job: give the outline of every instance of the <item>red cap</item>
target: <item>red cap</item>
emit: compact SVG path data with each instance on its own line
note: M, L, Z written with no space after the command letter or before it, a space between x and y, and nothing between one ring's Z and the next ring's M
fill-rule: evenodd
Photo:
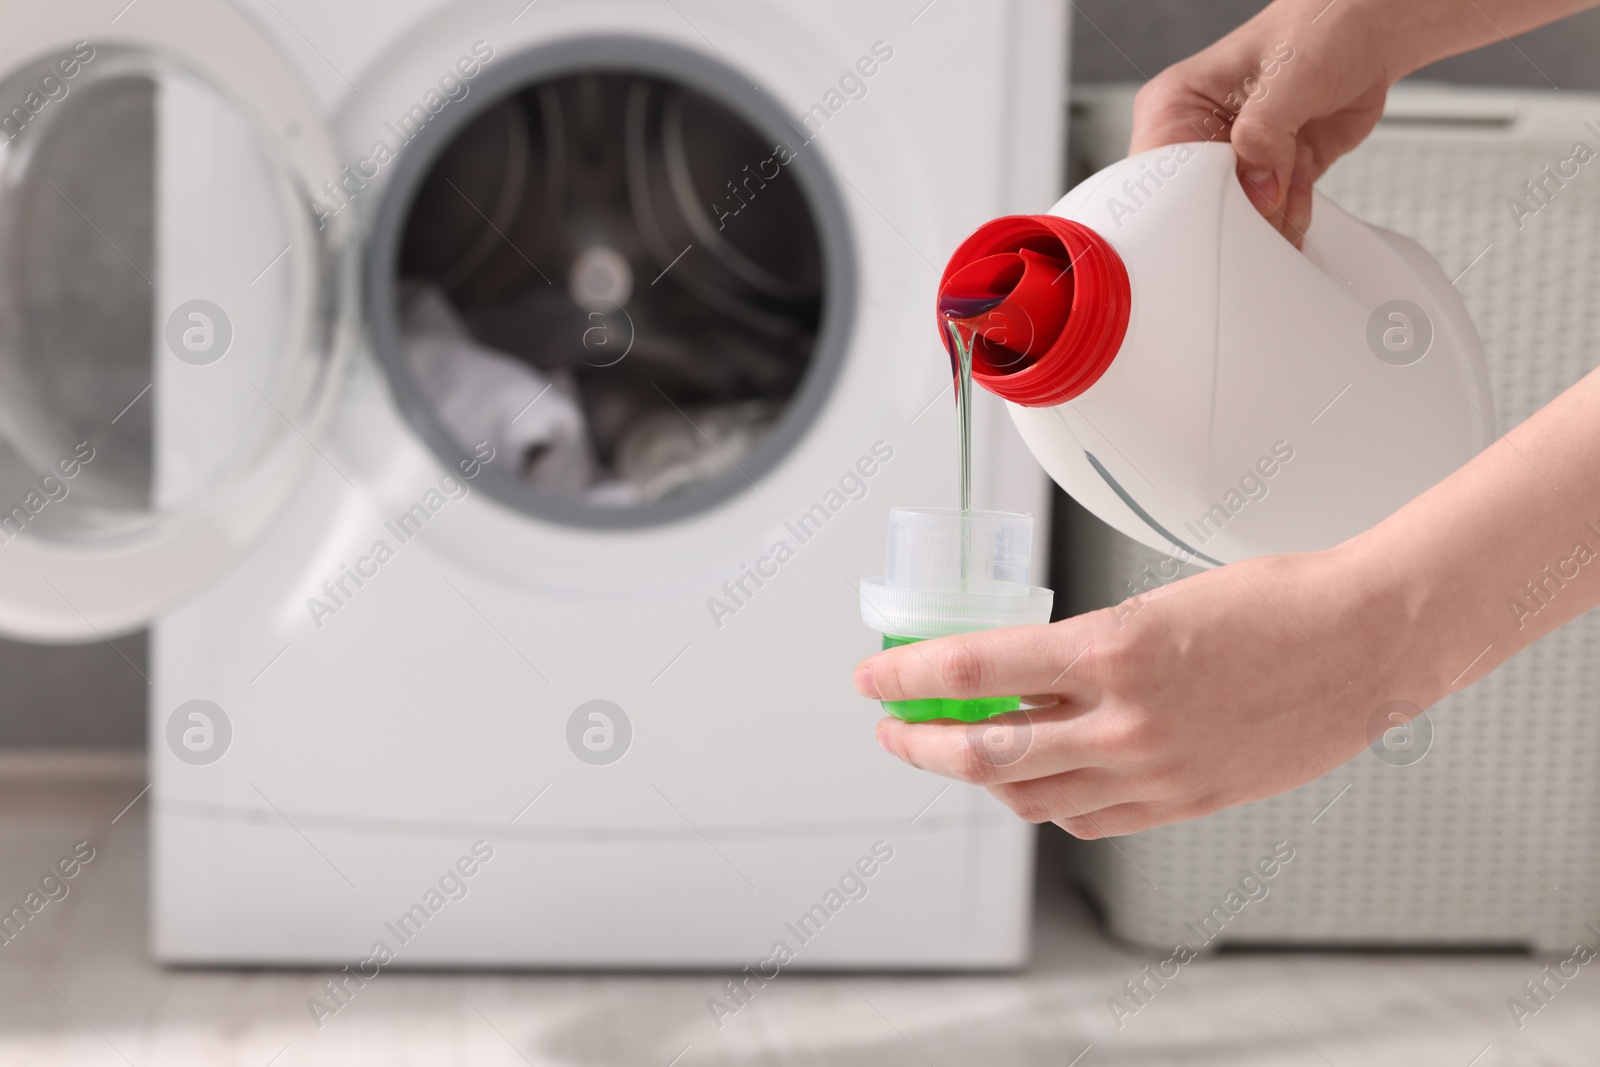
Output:
M951 257L940 283L940 331L947 349L955 359L944 310L973 333L973 380L985 389L1017 404L1034 407L1054 406L1078 396L1098 380L1116 356L1125 334L1132 305L1127 269L1112 247L1096 232L1076 222L1048 215L1003 217L987 223L966 239Z

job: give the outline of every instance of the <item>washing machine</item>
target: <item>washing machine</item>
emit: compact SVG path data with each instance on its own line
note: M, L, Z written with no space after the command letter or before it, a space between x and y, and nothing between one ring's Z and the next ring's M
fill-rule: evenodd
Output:
M850 667L880 641L859 621L857 581L882 567L887 508L955 501L955 405L930 310L940 264L962 236L987 217L1047 208L1060 191L1067 31L1064 5L1033 1L365 0L328 6L288 0L86 0L0 9L0 353L8 383L0 405L0 630L35 641L96 641L149 625L149 707L152 953L174 963L324 966L362 974L403 966L812 968L1016 966L1028 952L1033 832L983 791L925 776L878 751L871 734L880 709L852 693ZM986 396L976 414L977 505L1033 512L1045 537L1046 481Z

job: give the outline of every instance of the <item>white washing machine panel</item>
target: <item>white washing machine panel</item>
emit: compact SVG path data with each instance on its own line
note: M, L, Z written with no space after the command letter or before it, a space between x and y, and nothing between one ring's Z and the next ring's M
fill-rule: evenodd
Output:
M1061 5L1026 0L888 4L601 0L241 4L247 15L215 0L121 0L63 11L0 12L0 67L24 86L56 52L92 38L97 68L154 89L149 254L125 256L153 291L144 496L77 494L78 521L37 524L0 549L0 627L15 635L74 640L154 621L151 661L154 952L174 962L352 963L476 841L496 857L395 965L742 965L769 955L772 942L864 856L892 852L867 894L800 955L795 966L1005 966L1026 957L1033 833L982 791L935 781L884 756L870 738L878 708L853 696L849 668L879 640L857 621L855 581L879 568L888 506L947 502L955 493L954 409L930 314L938 264L970 227L1000 212L1043 209L1058 196L1067 26ZM410 384L395 310L407 213L441 155L496 101L588 70L664 79L711 99L784 147L820 238L821 300L808 367L763 445L712 488L617 517L525 494L497 461L441 434ZM978 402L978 504L1046 515L1046 485L997 404ZM22 444L21 473L55 444L10 405L0 435ZM39 127L0 149L0 170L27 178ZM82 81L54 107L63 117L93 102ZM50 383L32 415L49 425L62 385ZM25 369L42 355L38 342L0 351ZM675 284L672 263L653 280L635 269L634 291ZM525 260L559 287L572 263ZM82 422L62 416L55 435L71 446Z

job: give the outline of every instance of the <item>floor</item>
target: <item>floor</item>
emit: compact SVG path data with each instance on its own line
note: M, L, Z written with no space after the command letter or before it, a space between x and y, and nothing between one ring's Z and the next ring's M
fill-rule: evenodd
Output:
M1506 1004L1545 963L1521 956L1240 953L1191 962L1136 1012L1116 1019L1107 1003L1157 955L1108 943L1051 862L1041 869L1035 960L1025 973L981 976L814 976L785 974L719 1027L705 1007L725 975L618 976L387 972L319 1026L306 1005L327 975L307 972L171 971L154 967L144 956L146 781L139 760L115 756L27 757L0 754L0 903L8 910L76 840L93 839L96 855L0 952L0 1064L246 1067L502 1065L873 1065L1109 1067L1119 1065L1502 1067L1600 1064L1600 968L1585 968L1518 1030Z

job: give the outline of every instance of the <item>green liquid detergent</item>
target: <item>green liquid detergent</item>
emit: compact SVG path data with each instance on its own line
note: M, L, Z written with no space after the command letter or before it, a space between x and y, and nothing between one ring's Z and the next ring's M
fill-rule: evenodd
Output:
M972 460L971 451L972 351L975 333L963 329L962 320L971 320L995 307L1003 298L965 298L946 296L941 299L940 309L954 346L958 429L959 499L963 521L961 525L960 574L962 592L970 591L971 565ZM1020 697L991 697L970 699L931 699L880 702L887 712L904 721L917 722L938 719L951 719L974 722L1020 709ZM915 643L920 639L885 634L882 647L887 649Z

